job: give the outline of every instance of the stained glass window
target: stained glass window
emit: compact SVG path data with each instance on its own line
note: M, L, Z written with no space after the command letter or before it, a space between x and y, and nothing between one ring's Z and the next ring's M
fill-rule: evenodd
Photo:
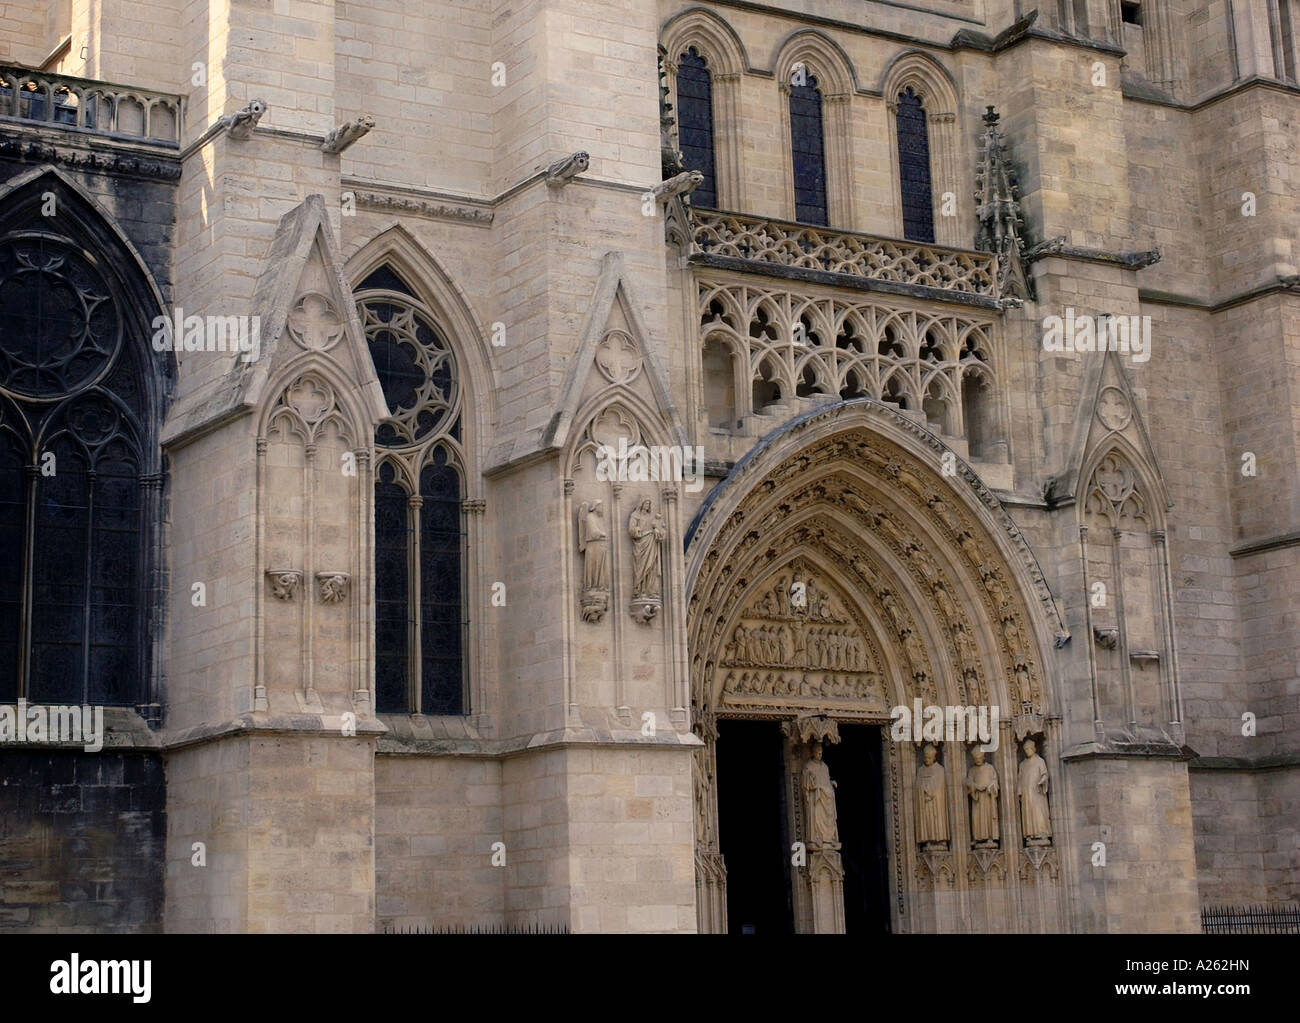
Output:
M377 429L376 442L383 450L375 481L376 707L382 713L464 714L465 638L468 627L464 586L463 478L460 457L461 396L454 354L432 319L396 273L385 266L370 274L358 296L359 310L377 375L391 415Z
M696 205L713 208L717 206L711 76L704 58L692 47L680 57L677 74L677 92L678 146L687 169L701 171L705 180L692 192L692 202Z
M909 87L899 94L896 121L902 206L905 239L930 243L935 241L930 170L930 159L927 120L920 97Z
M801 71L801 77L807 77L806 83L792 83L790 94L790 115L795 196L796 221L823 226L828 224L826 176L822 100L816 78Z
M35 703L140 704L148 675L144 604L148 571L144 495L146 399L136 341L104 259L73 240L55 237L43 231L11 231L0 240L0 513L0 702L24 696Z

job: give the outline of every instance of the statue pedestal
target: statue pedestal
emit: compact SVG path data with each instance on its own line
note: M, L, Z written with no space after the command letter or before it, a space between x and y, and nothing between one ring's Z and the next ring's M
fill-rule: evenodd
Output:
M844 872L839 851L841 843L809 844L808 874L811 894L813 933L844 934L845 930L843 891Z

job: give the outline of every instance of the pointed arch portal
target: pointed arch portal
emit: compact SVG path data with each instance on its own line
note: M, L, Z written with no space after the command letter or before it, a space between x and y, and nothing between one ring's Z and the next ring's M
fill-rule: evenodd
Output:
M1026 931L1050 930L1064 923L1061 848L1067 826L1061 792L1059 716L1049 651L1066 637L1051 595L1018 529L977 477L904 416L872 400L854 400L802 416L762 441L708 497L687 534L688 633L693 721L705 745L697 756L697 877L701 930L754 929L905 931L993 929L998 918L1019 920ZM923 772L920 743L891 737L890 710L919 700L926 706L974 708L988 721L997 713L988 760L1000 781L996 840L973 835L965 783L972 766L970 744L955 734L935 743L940 774ZM1021 821L1015 785L1023 770L1026 738L1032 738L1047 768L1053 834L1041 837ZM836 781L837 836L811 802L827 769ZM943 840L918 830L918 806L938 798Z

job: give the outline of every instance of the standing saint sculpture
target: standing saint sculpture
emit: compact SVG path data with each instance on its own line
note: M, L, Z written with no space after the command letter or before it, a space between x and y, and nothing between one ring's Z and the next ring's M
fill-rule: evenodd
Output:
M1051 829L1048 799L1048 771L1044 761L1037 753L1037 747L1034 739L1026 738L1022 747L1026 758L1020 764L1018 780L1018 793L1020 804L1022 831L1027 845L1049 845L1051 838Z
M584 621L598 623L608 609L609 573L607 534L604 523L603 502L596 500L580 505L578 512L578 549L583 558L581 605Z
M999 785L996 771L992 765L985 762L985 751L977 746L972 751L973 764L965 780L965 788L971 804L970 810L971 830L975 848L991 848L998 846L999 836L998 807Z
M662 604L662 544L668 534L663 516L655 514L650 499L643 499L629 516L628 530L633 546L634 585L631 612L634 618L645 624L656 615Z
M810 746L811 758L806 761L803 771L802 784L805 802L805 815L808 843L810 847L839 842L837 826L837 814L834 790L837 784L830 778L828 766L822 761L823 743L814 739Z
M946 847L949 837L946 801L946 782L943 766L937 762L937 749L928 743L923 750L923 764L918 769L916 777L916 835L918 844L928 847Z

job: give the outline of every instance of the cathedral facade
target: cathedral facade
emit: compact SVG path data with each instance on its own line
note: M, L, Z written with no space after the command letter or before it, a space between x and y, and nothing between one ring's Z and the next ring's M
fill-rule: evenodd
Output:
M1300 899L1300 202L1298 0L916 0L542 0L0 1L0 796L1 930L372 932L413 928L782 933L1200 931L1203 907Z

